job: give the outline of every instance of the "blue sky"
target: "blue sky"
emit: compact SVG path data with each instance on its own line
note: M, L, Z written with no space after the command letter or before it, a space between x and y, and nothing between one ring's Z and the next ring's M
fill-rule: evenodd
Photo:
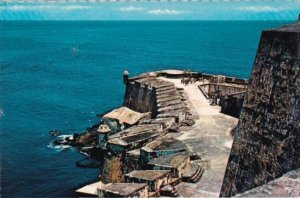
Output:
M71 2L67 3L59 2L30 2L25 3L17 2L4 2L0 3L0 20L296 20L300 12L300 0L272 1L237 1L232 2L227 0L213 2L166 2L105 2Z

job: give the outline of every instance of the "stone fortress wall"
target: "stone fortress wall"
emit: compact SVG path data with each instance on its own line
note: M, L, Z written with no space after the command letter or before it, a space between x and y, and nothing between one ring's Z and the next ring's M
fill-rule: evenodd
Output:
M244 102L242 111L238 125L235 131L235 136L220 196L232 196L264 184L279 177L289 171L300 168L300 21L294 24L276 29L263 31L253 68L252 74Z

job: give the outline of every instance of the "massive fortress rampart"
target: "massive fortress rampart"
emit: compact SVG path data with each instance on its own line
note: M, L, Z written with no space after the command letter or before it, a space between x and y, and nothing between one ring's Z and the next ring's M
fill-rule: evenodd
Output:
M300 21L290 26L285 26L281 28L263 31L256 57L249 86L246 95L239 123L237 127L233 144L222 188L221 196L232 196L263 184L274 179L291 170L300 168Z

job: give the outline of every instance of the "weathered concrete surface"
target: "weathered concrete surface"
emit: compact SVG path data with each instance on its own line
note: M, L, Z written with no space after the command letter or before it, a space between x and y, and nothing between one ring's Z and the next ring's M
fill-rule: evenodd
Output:
M181 196L188 197L194 196L199 197L218 197L219 195L226 167L227 161L229 157L232 140L230 133L233 128L237 125L238 119L220 113L220 106L211 106L209 102L201 92L198 87L201 82L186 85L186 86L180 83L180 79L169 79L161 77L161 79L173 82L176 86L184 89L189 100L190 109L200 116L199 120L196 120L196 124L192 127L188 127L178 139L179 139L185 142L191 150L200 154L202 162L207 165L206 169L200 181L194 184L184 182L176 186L176 189Z
M255 188L240 194L237 194L236 197L300 197L300 169L296 169L298 170L291 171L286 174L285 174L279 178L272 181L259 187Z
M291 170L300 168L300 21L293 25L271 30L263 31L256 57L248 90L246 94L242 112L240 118L231 152L231 154L223 184L221 196L232 196L261 185L274 179Z

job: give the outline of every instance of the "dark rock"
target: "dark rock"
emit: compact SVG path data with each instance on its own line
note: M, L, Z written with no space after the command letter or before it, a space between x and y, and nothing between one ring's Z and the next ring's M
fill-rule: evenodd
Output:
M83 159L77 161L76 164L77 167L86 168L99 168L101 163L100 162L100 161L94 159L89 157L87 157Z
M60 132L56 130L51 130L50 133L52 136L56 136L60 135Z

